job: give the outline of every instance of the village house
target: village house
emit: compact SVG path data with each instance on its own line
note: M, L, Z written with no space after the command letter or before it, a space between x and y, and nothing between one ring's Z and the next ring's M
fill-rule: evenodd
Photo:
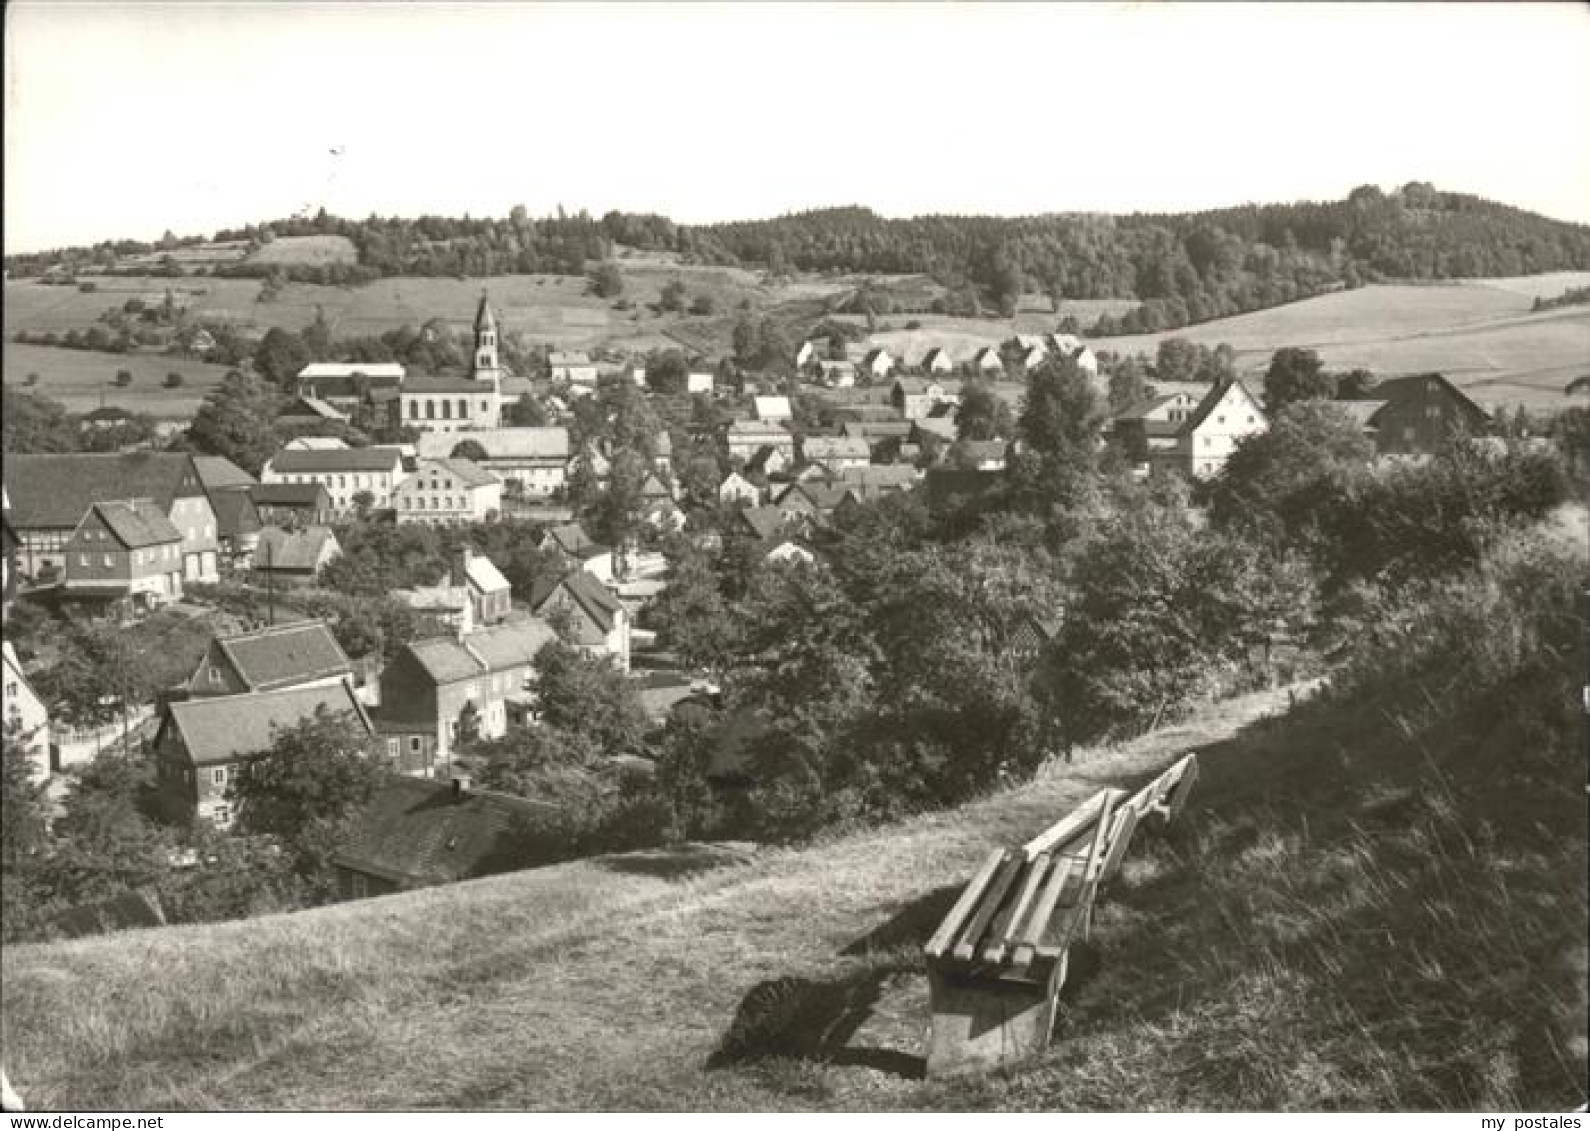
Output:
M287 530L309 525L323 525L332 521L334 516L331 495L322 483L279 483L259 485L249 490L249 497L255 508L262 526L278 526ZM257 548L257 532L254 539Z
M848 389L855 387L858 377L858 369L856 363L848 360L822 359L815 363L816 375L819 382L835 389Z
M1151 463L1151 470L1166 470L1173 468L1183 474L1199 479L1211 477L1221 470L1241 439L1268 431L1268 421L1257 400L1240 380L1232 379L1215 385L1178 432L1175 453L1156 463Z
M1110 429L1110 439L1132 464L1146 467L1154 463L1174 459L1180 431L1197 409L1199 400L1186 392L1179 391L1161 395L1152 395L1129 406L1113 417Z
M568 640L591 656L611 658L622 672L630 669L632 627L629 613L619 598L598 579L585 570L575 570L531 595L531 609L540 619L568 618Z
M220 565L227 568L247 567L262 523L249 491L258 485L256 479L224 457L195 455L193 459L195 468L215 514L218 560Z
M324 621L305 620L212 639L190 679L183 685L188 697L228 696L281 690L333 686L353 677L353 666Z
M405 368L399 363L337 362L317 362L304 366L297 375L294 390L295 394L316 399L350 414L371 401L372 393L378 390L397 390L405 379Z
M948 375L954 373L955 365L947 351L940 347L932 347L926 352L918 363L917 368L923 372L932 375Z
M845 487L817 481L803 480L791 484L777 499L776 506L786 517L814 521L820 521L831 515L848 492Z
M794 365L797 370L803 370L821 357L823 351L826 347L826 343L819 340L805 340L797 348L794 355Z
M672 438L667 431L663 430L653 438L652 457L652 465L658 473L669 476L673 475L672 456Z
M4 724L8 738L21 746L38 779L47 780L55 768L52 757L51 719L48 708L31 684L10 641L4 641L0 647L3 651L4 703Z
M1488 413L1439 373L1383 379L1360 399L1335 403L1358 421L1375 444L1377 455L1386 457L1432 456L1456 438L1488 435L1494 426Z
M730 472L719 485L717 491L720 506L732 506L740 504L755 506L761 502L762 490L738 472Z
M525 853L523 831L528 824L555 812L555 807L545 802L475 789L461 776L445 782L402 777L381 788L355 816L348 838L331 858L340 899L358 899L477 878L529 866L538 861Z
M20 542L19 557L25 575L32 580L58 579L65 574L67 545L93 502L138 498L151 500L181 534L179 568L183 581L218 581L217 519L192 454L139 452L123 454L82 454L6 455L5 462L6 489L11 503L11 524Z
M374 718L375 729L401 773L417 776L449 777L461 727L481 738L501 738L510 723L529 723L534 713L533 682L536 656L557 634L544 620L528 619L474 631L463 636L434 638L407 644L383 669L380 680L382 706Z
M144 610L180 599L183 585L182 534L151 499L92 503L67 544L64 591L68 596L111 601L124 601Z
M358 737L360 753L376 754L371 720L347 680L261 693L197 698L169 703L151 745L157 772L157 790L167 814L177 819L202 819L222 828L228 828L237 814L229 792L246 762L269 752L280 734L323 711L345 719Z
M1004 365L999 353L994 347L982 347L975 352L970 364L972 371L979 376L989 379L998 379L1004 375Z
M567 569L582 569L605 582L611 582L615 577L614 559L617 555L613 548L593 541L579 523L568 523L544 529L539 545L541 549L555 551L561 556Z
M352 446L342 439L334 436L323 436L306 435L293 437L283 445L282 450L289 451L315 451L346 450Z
M489 557L479 553L467 544L456 552L451 566L450 577L453 585L467 589L472 607L472 621L484 626L495 625L507 619L511 611L511 585Z
M323 568L341 555L340 545L331 529L325 526L311 526L290 530L267 526L261 530L251 569L256 584L279 583L290 587L312 585Z
M554 384L571 384L593 387L597 384L598 374L597 367L587 353L579 351L551 351L548 356L548 378Z
M775 448L787 459L794 459L794 438L786 429L774 422L743 420L736 420L729 424L725 433L725 439L730 459L749 460L763 446Z
M583 463L598 486L605 487L611 476L611 462L597 447L594 443L587 443L584 449L570 459L566 465L566 477L571 480L578 472L579 466Z
M757 449L745 463L742 469L743 473L754 482L765 483L769 477L784 477L794 462L793 456L788 449L780 446L767 445Z
M261 477L262 485L290 483L297 484L317 483L326 488L335 512L346 515L357 505L355 497L368 492L371 507L381 509L391 508L394 491L406 476L401 450L390 445L329 451L280 451L263 466Z
M405 476L391 496L397 523L436 525L479 523L500 513L502 504L502 481L468 459L459 458L419 459L413 472Z
M686 393L691 395L698 394L712 395L715 387L715 375L711 372L692 371L687 373L686 384Z
M896 366L896 359L885 349L880 347L869 350L864 356L859 368L873 381L879 381L888 378Z
M436 585L389 590L389 595L415 612L419 629L416 635L421 638L429 636L458 636L474 631L474 605L468 587L452 584L451 574Z
M741 528L759 542L766 542L784 535L790 516L786 511L775 505L768 505L748 508L738 513Z
M908 464L892 464L850 468L840 471L837 483L858 493L859 497L869 498L914 488L922 476L917 469Z
M898 377L890 388L889 397L890 403L903 419L910 421L920 420L941 406L958 404L961 386L959 382L913 377Z
M1008 441L996 440L977 441L965 440L957 442L955 449L962 466L982 471L1003 471L1007 465Z
M793 419L793 413L788 396L780 395L776 396L754 396L754 408L756 420L782 424Z
M275 422L278 427L304 427L325 424L347 424L350 419L349 414L326 401L303 392L288 399L278 409Z
M802 459L808 463L818 464L834 472L853 467L864 467L870 465L872 453L871 447L865 439L844 436L836 437L825 437L809 436L802 443Z

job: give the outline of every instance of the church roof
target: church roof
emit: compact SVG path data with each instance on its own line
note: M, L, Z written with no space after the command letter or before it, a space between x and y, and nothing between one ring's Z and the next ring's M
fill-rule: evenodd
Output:
M477 332L485 329L496 330L496 320L488 300L488 296L483 291L474 325Z

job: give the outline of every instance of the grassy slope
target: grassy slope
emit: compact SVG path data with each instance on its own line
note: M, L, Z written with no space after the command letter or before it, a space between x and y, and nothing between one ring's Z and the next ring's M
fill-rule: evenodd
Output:
M91 411L102 403L169 419L188 418L196 411L206 392L221 381L228 368L191 359L147 354L118 354L32 345L6 341L0 344L0 366L7 382L21 387L28 374L38 373L40 380L34 390L77 412ZM174 371L183 374L183 386L172 390L163 386L167 374ZM114 384L115 375L126 368L134 377L132 385L121 389Z
M251 923L170 929L5 952L2 1016L9 1073L35 1106L137 1107L622 1109L1387 1107L1520 1108L1575 1102L1584 1067L1584 842L1533 834L1506 788L1482 793L1477 814L1437 751L1383 750L1386 703L1346 716L1329 704L1266 720L1286 699L1273 693L1212 707L1186 723L1114 750L1094 752L1019 789L949 812L739 864L708 851L609 858ZM920 1080L926 1010L919 946L987 847L1027 837L1103 784L1131 784L1190 747L1200 750L1205 773L1181 831L1136 843L1067 991L1067 1019L1050 1053L1023 1070L964 1083ZM791 1013L751 1018L745 995L778 978L800 979L786 995ZM736 1026L773 1057L723 1064L714 1052ZM1568 762L1561 796L1542 798L1542 812L1579 804L1579 769Z

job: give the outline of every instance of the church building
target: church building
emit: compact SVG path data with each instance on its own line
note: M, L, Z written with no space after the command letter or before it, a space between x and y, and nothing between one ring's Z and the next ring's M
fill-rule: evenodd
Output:
M398 406L401 424L424 431L445 433L499 428L501 418L501 383L504 374L500 363L497 321L483 292L474 325L474 349L471 370L467 377L414 375L405 377L402 383Z

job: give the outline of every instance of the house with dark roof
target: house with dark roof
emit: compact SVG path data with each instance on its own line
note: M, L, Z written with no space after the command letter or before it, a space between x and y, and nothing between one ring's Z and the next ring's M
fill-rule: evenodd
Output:
M1383 379L1356 401L1337 402L1338 406L1357 418L1374 441L1378 456L1432 456L1456 438L1490 435L1494 424L1488 413L1439 373ZM1376 407L1365 409L1357 407L1366 404Z
M224 828L230 824L236 814L228 793L245 763L270 751L278 735L322 711L347 719L363 753L379 754L370 717L346 680L332 683L239 695L196 698L173 702L167 706L151 746L157 770L157 788L164 807L173 817L206 819Z
M355 817L348 838L332 859L341 898L356 899L465 880L528 867L540 861L528 844L527 830L557 808L549 803L471 788L462 778L446 782L402 778L383 787Z
M275 423L281 427L312 426L330 423L345 424L349 422L349 414L326 401L311 395L301 393L286 400L278 409Z
M1108 437L1134 465L1144 465L1174 457L1181 428L1196 410L1200 399L1185 391L1175 391L1164 394L1151 395L1130 405L1112 418Z
M200 482L206 491L211 493L230 490L246 490L256 485L258 480L225 457L201 455L193 455L193 463Z
M276 526L288 529L331 522L335 516L330 494L321 483L278 483L259 485L249 489L249 498L254 505L262 526Z
M340 545L331 529L325 526L311 526L288 531L274 526L266 526L260 532L251 568L257 582L274 581L292 586L313 584L322 568L341 554Z
M799 480L792 484L779 496L775 505L788 518L800 517L815 520L826 519L845 497L847 488L813 480Z
M192 677L184 685L190 697L220 696L332 685L352 678L354 668L324 621L310 620L269 627L236 635L212 638Z
M139 499L93 503L74 531L67 545L63 590L67 596L125 602L144 609L178 600L182 594L182 534L152 500Z
M214 490L210 495L211 504L216 516L218 551L221 563L229 570L248 569L257 546L259 533L264 525L249 490Z
M759 504L762 496L761 489L740 473L731 471L720 483L717 490L719 505L726 506L740 504L754 506Z
M611 658L621 671L629 671L631 652L631 619L627 609L617 595L588 571L575 569L531 596L531 610L545 620L567 617L568 629L565 638L591 656Z
M995 347L982 347L975 352L970 364L973 371L980 375L997 378L1004 375L1004 364L999 352Z
M349 413L370 401L377 390L396 391L403 383L406 369L399 363L339 362L321 362L308 364L297 374L295 390L298 394L321 400Z
M779 446L768 445L757 449L745 463L742 470L746 475L754 479L783 475L793 463L792 450Z
M393 445L335 450L285 450L277 452L265 465L261 473L261 484L318 483L325 487L337 511L347 513L355 507L355 496L363 492L369 492L372 507L383 509L391 507L393 492L406 476L401 450Z
M526 619L483 629L457 637L432 638L407 644L385 667L380 676L381 704L373 723L402 772L413 775L447 777L451 772L451 758L463 727L483 738L502 737L510 723L526 723L533 717L535 660L540 650L557 635L543 619Z
M777 450L788 460L794 457L794 437L777 421L737 420L730 423L725 432L725 441L729 457L750 460L762 447L771 447Z
M739 520L745 530L760 542L783 535L789 513L775 505L747 507L739 513Z
M65 574L67 544L93 503L132 499L150 499L180 533L179 567L183 580L212 582L218 579L217 520L192 454L136 452L115 454L82 454L6 455L5 484L11 507L11 523L20 543L19 558L24 574L35 580L60 577Z

